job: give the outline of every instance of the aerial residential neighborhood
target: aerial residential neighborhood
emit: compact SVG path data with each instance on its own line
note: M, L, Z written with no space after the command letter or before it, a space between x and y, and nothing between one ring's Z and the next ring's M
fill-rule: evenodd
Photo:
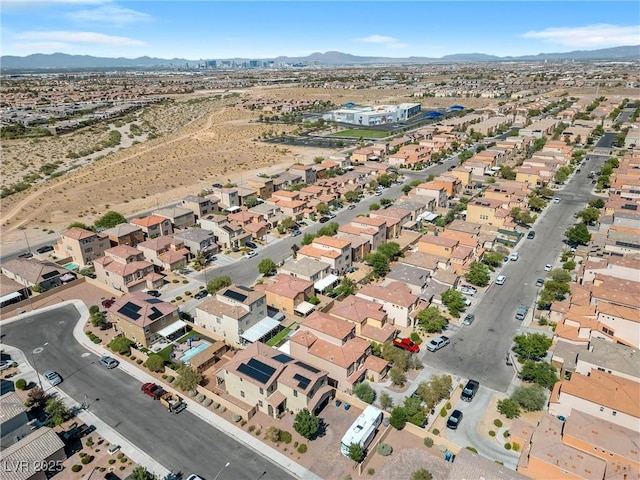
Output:
M616 62L597 57L537 59L431 62L340 57L331 59L216 60L134 67L14 67L1 73L6 89L0 114L4 162L2 185L0 460L7 479L351 479L453 480L475 478L554 480L560 478L593 480L640 479L640 363L640 227L638 187L640 183L640 79L637 55Z

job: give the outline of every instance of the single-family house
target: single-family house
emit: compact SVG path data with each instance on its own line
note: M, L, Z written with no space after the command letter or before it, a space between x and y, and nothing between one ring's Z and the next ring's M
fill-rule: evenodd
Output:
M111 247L110 238L102 233L97 233L81 228L74 227L61 233L60 238L54 246L55 256L65 259L70 257L80 268L92 264L93 260L103 255L105 250Z

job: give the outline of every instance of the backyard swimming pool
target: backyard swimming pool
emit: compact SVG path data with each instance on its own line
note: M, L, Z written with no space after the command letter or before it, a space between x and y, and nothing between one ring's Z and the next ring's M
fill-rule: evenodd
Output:
M79 269L79 265L75 263L72 262L65 265L64 264L64 268L70 271L76 271Z
M210 346L210 344L205 342L204 342L196 347L193 347L187 350L182 356L180 360L184 363L186 363L192 358L196 355L200 353Z

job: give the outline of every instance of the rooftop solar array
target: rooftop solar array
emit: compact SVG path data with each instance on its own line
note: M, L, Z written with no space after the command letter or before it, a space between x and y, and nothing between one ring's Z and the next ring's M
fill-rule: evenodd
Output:
M252 357L247 364L243 363L238 366L238 371L263 384L266 384L276 370L276 369L257 360Z
M295 364L313 373L318 373L321 371L320 370L301 361L296 361Z
M310 380L307 378L299 374L295 374L293 378L298 381L298 387L304 390L309 386Z
M150 304L154 304L163 303L163 300L162 300L158 298L149 298L151 299L146 299L145 301Z
M59 272L56 270L52 270L54 271L47 272L43 274L42 273L42 278L45 279L45 280L55 276L59 275Z
M274 355L273 359L281 363L287 363L293 360L293 358L285 354L279 354L275 356Z
M228 289L223 294L225 297L244 303L248 296L241 293L234 290Z
M117 312L129 318L134 321L140 318L141 315L138 313L141 307L131 302L127 302L126 304L121 307Z
M150 316L149 314L149 320L153 321L163 316L162 312L161 312L155 307L153 307L151 308L152 312Z

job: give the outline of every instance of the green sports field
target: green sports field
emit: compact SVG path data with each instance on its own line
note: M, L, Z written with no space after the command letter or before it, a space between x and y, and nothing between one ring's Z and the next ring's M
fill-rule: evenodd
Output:
M330 136L340 137L367 138L385 138L393 135L391 132L386 132L374 130L356 129L350 129L330 134Z

